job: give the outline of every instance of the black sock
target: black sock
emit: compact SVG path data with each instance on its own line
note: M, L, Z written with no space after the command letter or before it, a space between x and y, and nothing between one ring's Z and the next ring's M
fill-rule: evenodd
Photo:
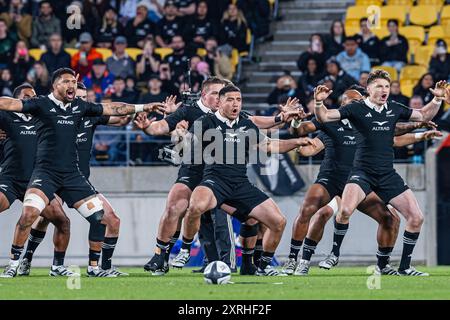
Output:
M289 259L293 259L297 260L299 251L300 251L303 241L299 240L296 240L292 238L291 241L290 248Z
M268 252L264 251L261 256L259 264L259 268L263 270L269 265L271 264L273 256L274 256L274 252Z
M259 261L263 252L263 248L262 244L263 240L262 239L258 239L256 242L255 248L254 251L253 260L256 265L259 265Z
M89 249L89 266L93 266L94 267L98 266L98 262L100 258L101 252L102 251L97 251Z
M401 260L399 268L399 270L405 270L409 268L410 268L411 256L418 238L420 233L421 232L412 233L405 230L403 238L403 248Z
M111 269L112 264L111 259L113 255L118 239L118 237L105 237L104 241L102 245L102 269L105 270Z
M254 248L243 248L242 251L242 265L250 266L253 262L253 260Z
M179 237L181 232L180 231L176 231L172 238L170 239L169 246L166 253L165 257L165 261L168 262L170 257L170 254L172 249L176 243Z
M182 247L180 248L190 251L192 243L193 243L193 239L191 239L185 238L183 235L182 239L183 243L182 242Z
M31 229L30 234L28 238L28 242L24 258L28 259L30 263L32 261L33 255L36 249L43 240L45 236L46 232L33 229Z
M302 259L305 260L309 261L311 260L311 256L314 254L317 244L317 242L308 238L305 238L303 248Z
M376 255L377 257L377 266L381 269L383 269L389 263L390 255L393 250L393 247L378 247L378 250Z
M56 251L54 251L53 265L56 266L60 266L64 265L65 253L65 251L60 252Z
M334 226L333 245L332 252L335 256L339 257L340 253L340 249L341 245L349 226L349 224L344 224L338 223L335 219L334 221Z
M25 247L21 246L12 245L11 248L11 260L19 260L22 253Z

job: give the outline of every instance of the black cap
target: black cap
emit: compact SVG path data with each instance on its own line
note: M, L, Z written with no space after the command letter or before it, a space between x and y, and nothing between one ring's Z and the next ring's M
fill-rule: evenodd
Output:
M103 65L107 64L102 60L104 59L98 58L93 61L93 65Z

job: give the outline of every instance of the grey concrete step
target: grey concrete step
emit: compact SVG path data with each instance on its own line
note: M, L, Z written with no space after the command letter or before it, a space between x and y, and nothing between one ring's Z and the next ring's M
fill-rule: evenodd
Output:
M285 20L287 21L282 21L273 26L273 30L277 31L278 30L289 30L302 31L310 34L312 30L319 33L328 33L330 29L330 26L322 20L310 20L306 21L292 20Z
M323 1L317 0L310 0L312 1L304 0L299 0L295 1L285 2L280 2L280 6L284 8L345 8L350 5L354 5L354 1L343 1L335 0L337 1L327 0Z
M305 32L304 30L300 31L292 30L276 30L274 34L274 40L277 41L309 41L310 35L311 37L311 32Z
M281 9L280 13L284 20L325 20L343 19L345 14L345 9L325 9L321 10L299 9Z

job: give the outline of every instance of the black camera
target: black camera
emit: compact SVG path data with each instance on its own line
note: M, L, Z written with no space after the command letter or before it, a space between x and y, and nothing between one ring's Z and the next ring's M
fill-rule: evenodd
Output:
M171 144L169 145L163 146L159 151L158 159L162 161L166 162L174 166L179 166L182 162L182 150L177 150L177 149L175 144Z
M201 95L201 93L200 92L194 93L189 91L185 91L183 92L182 93L182 103L191 105L193 104L200 99Z

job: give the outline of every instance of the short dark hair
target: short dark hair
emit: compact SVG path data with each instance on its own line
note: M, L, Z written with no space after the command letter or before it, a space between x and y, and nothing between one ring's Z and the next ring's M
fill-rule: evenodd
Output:
M84 83L80 82L78 82L77 85L77 89L86 90L87 90L87 89Z
M41 8L43 4L47 4L51 7L53 8L51 2L47 0L44 0L39 3L39 8Z
M359 21L360 25L362 22L368 21L368 18L366 17L362 17Z
M31 84L27 83L23 83L15 88L13 92L13 98L18 98L22 91L22 90L27 89L33 89L34 91L34 87Z
M202 82L201 90L202 92L207 90L210 85L217 84L226 84L222 79L213 76L208 78Z
M60 68L56 70L55 70L52 75L51 82L52 86L62 75L67 74L73 75L75 78L76 74L75 71L69 68Z
M122 81L126 82L124 78L119 76L117 77L115 77L114 81Z
M398 19L390 19L387 21L387 25L392 22L393 23L398 27L399 26L399 22Z
M368 85L378 79L384 79L391 83L391 79L389 73L383 70L379 69L375 69L374 71L370 72L367 81L367 85Z
M219 91L219 97L225 96L226 93L233 92L241 92L241 90L236 86L232 84L228 84Z

